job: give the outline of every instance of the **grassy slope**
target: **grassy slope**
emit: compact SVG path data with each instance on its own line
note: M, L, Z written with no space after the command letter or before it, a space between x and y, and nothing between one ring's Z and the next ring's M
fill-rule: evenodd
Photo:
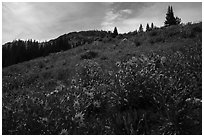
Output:
M116 38L107 42L99 41L69 50L65 52L52 54L47 57L40 58L8 67L3 69L2 95L3 99L3 134L201 134L201 86L202 74L201 76L202 58L201 47L202 43L201 39L202 23L184 26L175 26L165 29L160 29L134 36L128 36L127 40ZM163 58L165 63L160 63Z

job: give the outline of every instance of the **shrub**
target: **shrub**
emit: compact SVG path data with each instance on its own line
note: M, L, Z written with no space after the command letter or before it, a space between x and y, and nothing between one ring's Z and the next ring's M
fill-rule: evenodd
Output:
M202 28L198 26L196 26L192 28L192 31L195 32L202 32Z
M193 29L187 28L181 32L181 36L184 38L192 38L196 37L196 33L201 32L202 32L202 29L200 27L196 26L197 27L191 28Z
M43 61L39 61L38 63L38 67L41 69L45 67L45 65Z
M162 37L157 37L156 39L155 37L155 42L164 42L166 40Z
M154 44L156 42L152 39L149 40L150 44Z
M89 59L96 58L98 55L99 54L95 51L88 51L82 54L80 59Z
M166 37L169 38L179 34L180 32L179 26L175 25L171 26L168 28L164 30L166 31L163 32Z
M62 81L67 79L69 76L69 69L58 69L60 70L56 70L57 74L57 79Z
M153 37L149 39L149 42L152 44L159 42L164 42L165 40L165 38L161 36L156 36L158 37Z
M154 36L158 35L158 32L156 30L152 30L152 32L151 30L149 34L150 36Z
M99 59L103 60L107 60L109 58L107 56L103 56Z
M192 38L196 37L197 32L198 33L201 33L202 32L202 28L198 26L194 26L192 29L188 28L182 33L182 36L185 38L189 38L187 37Z
M44 71L46 72L42 72L41 75L44 80L46 80L52 78L52 72L50 71Z
M134 42L135 46L140 46L141 44L140 40L139 39L135 39Z

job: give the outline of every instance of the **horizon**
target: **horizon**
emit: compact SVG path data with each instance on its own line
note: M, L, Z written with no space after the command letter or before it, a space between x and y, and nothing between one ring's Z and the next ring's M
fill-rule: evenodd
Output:
M2 44L13 41L18 39L25 40L31 39L36 40L40 42L47 41L57 38L61 35L66 34L73 32L95 30L113 31L114 27L117 27L117 29L120 34L134 31L138 29L140 24L143 24L144 31L148 22L150 26L152 22L156 27L160 27L164 25L168 5L172 5L175 17L177 16L181 19L181 23L185 23L190 22L194 23L198 22L202 22L202 2L121 2L62 2L56 2L52 3L48 2L2 2Z

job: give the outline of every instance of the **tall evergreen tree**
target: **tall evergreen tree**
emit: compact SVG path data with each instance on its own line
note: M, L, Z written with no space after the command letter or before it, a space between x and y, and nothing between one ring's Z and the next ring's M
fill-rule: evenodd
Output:
M181 19L177 17L175 19L173 10L172 6L168 6L168 9L166 15L166 19L164 23L166 27L167 26L168 26L180 24L181 20Z
M138 33L139 32L143 32L143 28L142 24L140 24L139 29Z
M154 24L152 22L151 24L151 30L155 29L154 28Z
M150 31L150 28L148 22L146 26L146 31Z
M112 37L113 35L114 39L118 34L117 28L115 26L113 33Z

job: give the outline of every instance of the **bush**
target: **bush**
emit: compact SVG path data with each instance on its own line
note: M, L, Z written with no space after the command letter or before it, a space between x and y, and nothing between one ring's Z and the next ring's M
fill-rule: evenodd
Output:
M69 69L60 69L55 72L57 72L57 76L56 76L58 80L62 80L60 81L66 80L69 76Z
M107 60L109 58L107 56L103 56L99 59L103 60Z
M52 78L52 72L50 71L44 71L46 72L42 72L41 75L44 80L46 80Z
M192 28L192 31L195 32L202 32L202 28L198 26L196 26Z
M161 36L156 36L158 37L151 38L150 37L149 42L152 44L160 42L165 42L165 38Z
M156 30L152 30L152 32L151 30L149 34L150 36L154 36L158 35L158 32Z
M39 61L38 64L39 68L41 69L45 67L45 65L43 61Z
M96 51L89 51L85 52L84 54L82 54L80 59L90 59L95 58L99 55L98 54Z
M166 40L162 37L157 37L156 39L155 37L155 42L164 42Z
M198 27L200 26L196 26L194 27L191 29L192 28L187 28L181 32L181 36L184 38L192 38L196 37L197 33L198 33L202 32L202 28Z
M154 39L150 38L152 39L149 39L149 42L150 44L154 44L155 43Z
M180 34L180 30L179 26L175 25L174 25L172 26L171 26L168 28L163 32L166 37L169 38L174 36Z
M140 46L141 44L140 40L139 39L135 39L134 42L135 46Z

